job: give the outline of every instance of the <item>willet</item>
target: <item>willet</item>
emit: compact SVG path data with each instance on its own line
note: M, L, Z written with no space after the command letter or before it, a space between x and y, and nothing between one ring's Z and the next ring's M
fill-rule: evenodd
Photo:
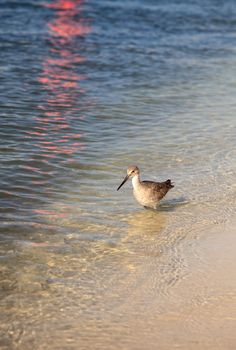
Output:
M170 179L163 182L145 181L140 181L140 172L138 166L130 166L127 170L127 174L123 181L117 189L117 192L129 178L132 178L133 192L135 198L136 198L137 202L144 206L144 207L156 209L160 200L165 196L170 189L174 187Z

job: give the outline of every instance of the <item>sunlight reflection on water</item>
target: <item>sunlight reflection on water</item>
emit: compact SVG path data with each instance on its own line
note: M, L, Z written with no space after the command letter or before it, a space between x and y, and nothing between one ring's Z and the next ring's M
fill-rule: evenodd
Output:
M0 289L1 303L0 348L5 349L95 349L133 349L155 348L170 349L174 346L184 349L211 349L236 348L231 344L234 292L234 237L230 223L235 214L235 50L234 46L235 4L230 1L221 6L210 0L203 5L189 3L129 2L85 2L77 0L36 3L30 0L26 3L4 2L0 18L0 62L2 75L1 94L1 158ZM176 186L163 201L157 211L145 210L134 201L130 182L118 194L116 190L130 164L139 165L143 179L162 181L170 177Z

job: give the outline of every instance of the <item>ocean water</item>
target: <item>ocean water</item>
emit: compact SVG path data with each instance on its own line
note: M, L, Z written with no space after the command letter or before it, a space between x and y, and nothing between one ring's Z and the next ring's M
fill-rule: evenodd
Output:
M236 346L234 333L236 290L234 248L236 148L236 3L232 0L181 1L141 0L100 1L86 0L24 1L0 0L0 152L1 162L0 185L0 290L1 302L0 349L155 349L157 341L160 349L232 349ZM116 192L130 164L138 164L143 179L162 181L171 178L175 185L162 202L158 211L145 210L134 201L130 182Z

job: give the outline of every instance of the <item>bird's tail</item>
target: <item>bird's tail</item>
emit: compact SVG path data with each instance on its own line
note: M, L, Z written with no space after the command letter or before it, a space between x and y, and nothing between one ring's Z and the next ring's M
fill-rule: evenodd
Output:
M165 181L166 184L169 189L173 188L174 186L174 185L171 181L170 179L169 179Z

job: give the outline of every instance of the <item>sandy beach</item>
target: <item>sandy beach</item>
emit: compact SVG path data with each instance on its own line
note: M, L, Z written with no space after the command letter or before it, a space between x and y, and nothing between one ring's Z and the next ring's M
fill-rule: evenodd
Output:
M236 0L116 0L25 0L1 0L0 17L0 245L0 350L236 350L236 193L235 188L236 160L236 57L235 52ZM129 166L139 166L141 180L175 184L154 210L147 210L134 199L131 180L117 191Z

